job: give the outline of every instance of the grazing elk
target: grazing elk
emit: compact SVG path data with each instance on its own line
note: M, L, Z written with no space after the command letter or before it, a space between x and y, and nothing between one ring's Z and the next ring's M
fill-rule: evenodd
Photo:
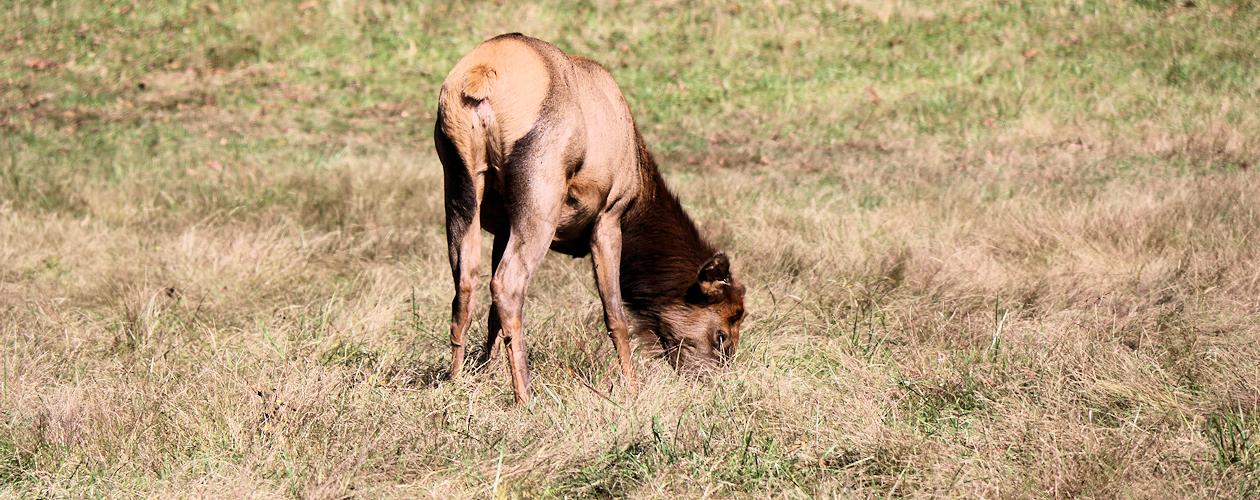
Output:
M444 170L446 223L450 262L456 291L451 310L452 379L461 374L480 254L480 226L493 235L490 325L481 363L492 361L498 352L497 337L505 344L517 404L527 403L531 393L522 316L526 285L549 249L575 257L591 254L596 283L623 377L632 392L635 386L631 360L630 329L657 337L668 360L678 369L711 365L729 358L738 344L745 288L732 279L728 257L707 243L664 182L637 129L626 102L610 73L594 61L566 54L549 43L513 32L485 41L457 63L441 86L435 132L435 145Z

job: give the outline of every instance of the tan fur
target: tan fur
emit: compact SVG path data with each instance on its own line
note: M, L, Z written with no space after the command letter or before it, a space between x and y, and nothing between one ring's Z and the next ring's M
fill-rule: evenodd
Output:
M629 338L631 318L621 292L626 281L669 293L649 293L652 304L643 311L631 311L641 328L658 331L663 343L713 343L723 325L713 319L725 303L689 304L687 292L704 262L720 256L704 241L662 180L642 142L624 98L610 73L592 60L566 55L551 44L514 33L485 41L457 63L442 85L435 139L446 176L447 232L456 294L451 306L452 377L461 374L480 249L479 225L495 235L491 289L493 301L483 362L495 358L500 336L507 351L517 403L527 402L530 393L522 314L525 287L548 249L576 256L590 254L607 324L628 389L634 390ZM623 243L666 249L674 254L656 261L623 269ZM710 358L725 357L730 347L703 346L699 351ZM623 242L623 227L633 214L632 240ZM656 320L678 317L685 309L691 320L674 324ZM656 241L670 233L686 236L676 241ZM699 283L716 292L716 283ZM644 231L658 225L667 232Z
M480 101L485 99L490 96L497 73L490 67L483 64L480 64L470 69L465 77L465 81L462 93L469 98Z
M447 76L442 87L440 106L448 110L465 109L464 99L488 100L490 107L495 110L498 122L497 141L508 146L509 150L501 151L505 155L510 153L510 145L526 134L537 118L551 78L539 54L527 46L513 39L497 38L483 43L459 61ZM473 139L470 134L481 130L474 127L472 114L455 112L444 116L445 130L460 151L471 150ZM466 164L476 163L465 157ZM500 74L511 77L499 79Z

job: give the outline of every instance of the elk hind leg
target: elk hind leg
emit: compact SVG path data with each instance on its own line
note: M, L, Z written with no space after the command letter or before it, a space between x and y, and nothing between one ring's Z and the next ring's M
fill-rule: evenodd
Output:
M526 404L530 398L530 375L527 365L525 334L523 326L523 309L526 290L530 278L544 259L556 232L556 226L565 191L564 168L560 161L547 155L535 159L523 154L520 163L508 166L509 177L504 184L508 191L510 230L501 261L496 267L491 284L493 301L500 320L500 335L506 349L517 404ZM524 150L530 146L518 143L515 148Z
M450 328L450 339L452 356L450 374L451 379L459 377L463 371L465 352L465 335L470 324L474 290L476 286L480 254L481 236L479 224L481 200L484 194L484 173L475 171L467 167L450 140L438 125L435 129L435 140L439 157L444 168L444 186L448 251L455 291L452 303L452 316Z

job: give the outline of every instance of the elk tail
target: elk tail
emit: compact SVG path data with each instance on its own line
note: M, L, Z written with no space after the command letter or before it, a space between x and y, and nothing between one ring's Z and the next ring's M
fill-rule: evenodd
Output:
M477 64L466 72L457 95L446 88L442 90L440 115L445 125L445 131L455 144L463 161L474 175L487 172L490 167L499 165L502 140L490 98L494 89L497 76L496 70L485 64Z
M478 101L482 101L486 99L491 95L497 75L497 72L492 68L484 64L478 64L470 69L465 76L462 91L463 95L470 99Z

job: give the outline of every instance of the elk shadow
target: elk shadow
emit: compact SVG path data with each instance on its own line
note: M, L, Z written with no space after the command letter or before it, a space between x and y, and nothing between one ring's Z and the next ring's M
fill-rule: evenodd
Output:
M439 387L442 383L451 381L450 362L449 356L418 356L400 360L376 373L383 385L402 388L417 389L423 388L432 389ZM504 363L501 353L499 359L488 362L485 358L485 346L470 348L466 355L463 377L469 377L478 375Z

